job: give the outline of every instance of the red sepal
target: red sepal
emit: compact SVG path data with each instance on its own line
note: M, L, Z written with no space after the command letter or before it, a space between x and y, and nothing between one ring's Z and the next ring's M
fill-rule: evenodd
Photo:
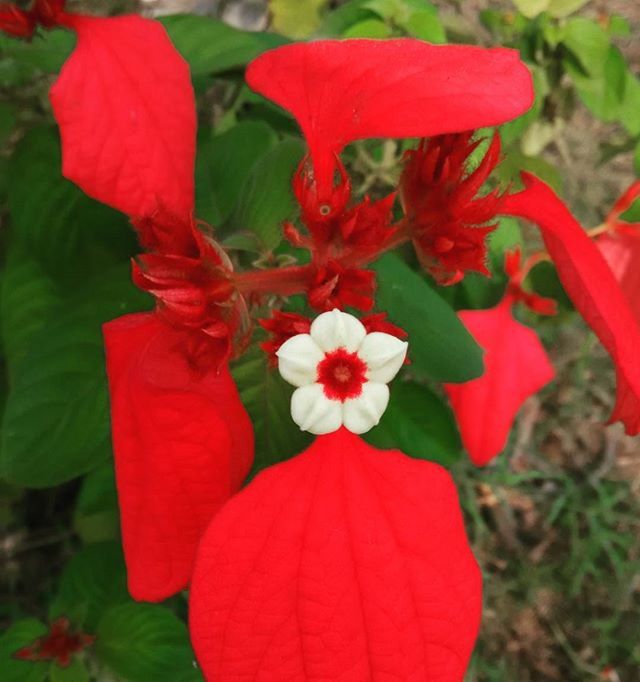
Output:
M462 384L445 384L445 389L454 412L464 446L475 465L484 466L504 449L515 417L525 400L542 388L554 378L555 372L541 343L534 331L515 320L512 314L512 299L508 294L498 306L485 310L460 311L459 317L483 350L485 370L481 377Z
M264 53L248 66L246 79L251 88L288 110L297 120L307 140L314 166L318 198L321 203L331 195L337 154L349 143L359 139L379 137L424 137L497 125L524 113L533 103L533 89L530 73L515 50L499 48L488 49L472 46L439 46L408 38L387 40L324 40L286 45Z
M324 266L317 267L308 291L308 301L310 306L319 311L326 311L335 308L342 309L347 305L363 311L368 311L373 307L375 286L375 271L356 268L345 268L336 261L330 261Z
M16 651L13 656L18 659L26 661L52 661L60 667L67 668L71 662L73 655L90 646L95 640L95 636L71 631L69 620L63 616L50 623L48 634L37 639L31 644Z
M225 501L239 489L253 462L253 434L251 422L240 400L237 390L226 366L219 371L201 374L190 367L183 354L184 334L169 327L155 314L135 314L125 316L104 325L111 407L112 430L124 552L127 566L129 591L136 600L161 601L187 586L191 576L196 547L210 519Z
M311 323L310 319L300 314L275 310L272 314L271 318L259 320L260 326L270 334L270 339L259 344L263 350L268 356L271 366L277 366L277 358L276 354L281 345L294 335L309 333Z
M166 213L178 217L178 226L188 223L193 209L196 120L195 103L188 66L173 46L161 24L138 16L99 18L67 14L67 25L77 32L77 44L50 93L53 109L61 131L64 175L79 185L87 194L136 218Z
M436 464L409 458L397 451L380 451L344 429L316 439L307 451L262 473L215 516L199 548L190 596L190 630L196 654L207 680L303 680L307 682L397 679L446 682L462 681L478 631L481 611L481 575L468 544L455 486L448 472Z
M561 282L576 307L610 354L616 366L617 380L617 398L611 421L619 420L623 422L629 435L640 433L640 327L619 285L599 250L562 202L544 182L529 174L522 174L526 189L505 199L502 209L503 213L527 219L539 225L547 250L554 262Z

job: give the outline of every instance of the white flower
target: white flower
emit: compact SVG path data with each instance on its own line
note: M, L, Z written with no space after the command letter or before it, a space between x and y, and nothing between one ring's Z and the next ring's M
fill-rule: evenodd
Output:
M406 357L408 344L389 334L378 332L367 333L361 322L351 315L335 309L317 317L312 324L309 334L299 334L287 340L277 351L279 372L287 382L297 387L291 399L291 417L301 429L319 435L336 431L343 425L350 431L357 434L365 433L378 423L388 404L389 390L386 384L397 374Z

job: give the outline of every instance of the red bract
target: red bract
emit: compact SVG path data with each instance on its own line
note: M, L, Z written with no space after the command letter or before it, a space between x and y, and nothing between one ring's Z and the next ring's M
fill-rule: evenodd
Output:
M396 451L379 451L343 429L319 438L302 454L261 474L214 518L199 548L190 597L190 628L196 654L207 680L342 680L346 681L394 679L447 682L461 682L478 631L481 608L481 575L468 545L455 488L449 474L437 464L411 459Z
M460 281L467 271L475 271L488 276L486 238L497 224L486 225L490 221L494 220L500 204L500 196L497 191L481 197L476 195L498 162L500 154L500 137L496 134L478 167L471 173L466 166L470 157L482 140L472 141L473 132L445 135L422 141L417 149L408 152L400 184L400 191L409 232L422 265L440 284L453 284Z
M640 223L630 223L620 220L620 215L626 211L640 196L640 181L636 181L628 189L616 202L605 222L608 231L600 236L596 242L605 259L611 268L625 295L635 315L636 319L640 321Z
M71 632L68 618L61 617L52 622L48 633L37 639L31 644L15 652L13 657L27 661L54 661L59 667L67 668L71 662L72 656L91 645L95 641L95 636L79 632Z
M513 297L509 293L497 307L486 310L459 311L459 317L484 351L484 372L481 377L462 384L448 384L444 386L454 412L464 446L475 465L484 466L503 450L516 415L525 400L542 388L554 378L555 372L540 341L534 331L515 320L512 314Z
M520 302L534 312L540 315L555 315L557 311L557 302L552 299L541 296L533 292L528 291L523 288L523 282L533 266L542 259L538 257L534 256L529 259L523 268L521 264L521 254L519 249L505 252L505 262L504 266L505 272L509 278L507 294L514 302Z
M502 209L503 213L531 220L539 225L547 249L556 266L560 280L577 309L595 332L615 362L618 386L616 404L610 420L622 420L628 434L637 434L640 430L640 364L637 359L640 346L640 328L612 272L598 249L561 201L545 183L530 174L523 174L526 189L505 199Z
M158 245L174 252L183 252L183 244L191 245L190 222L194 198L194 169L196 122L195 103L188 66L172 45L164 29L159 23L136 16L125 16L105 19L67 14L66 24L77 33L77 44L50 93L53 109L61 131L63 154L63 173L91 196L124 212L133 218L154 217L174 223L169 243Z
M133 314L107 323L104 328L111 403L112 429L124 551L127 565L129 591L138 600L159 601L186 587L190 579L197 545L209 521L222 504L239 489L253 462L253 434L251 422L241 403L237 390L225 365L217 372L201 373L189 365L184 355L185 333L167 326L154 314Z
M387 40L326 40L288 45L266 52L250 64L246 77L250 87L289 111L297 120L306 138L312 158L319 208L331 197L337 156L346 145L356 140L377 137L424 137L500 124L525 112L533 103L533 88L530 74L516 51L498 48L490 49L468 46L436 46L412 39Z

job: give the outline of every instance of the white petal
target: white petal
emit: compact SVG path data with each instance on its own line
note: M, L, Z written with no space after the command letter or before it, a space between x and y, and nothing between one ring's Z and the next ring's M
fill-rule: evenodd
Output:
M366 329L358 319L351 315L335 309L318 316L313 322L310 329L310 335L323 351L329 352L341 347L345 348L351 352L356 351L366 336Z
M299 387L314 383L317 379L317 365L324 358L324 354L313 340L309 334L300 334L290 338L281 345L276 354L278 358L278 367L281 375L288 383Z
M299 388L293 392L291 403L291 414L294 421L302 430L318 435L334 432L342 426L342 402L327 398L321 385L317 383Z
M357 434L365 433L378 424L388 404L389 398L389 390L386 384L371 382L363 384L361 396L345 401L343 407L343 418L345 427L350 431Z
M358 356L368 365L367 377L369 381L387 383L393 379L403 364L407 352L408 344L394 336L381 332L372 332L366 336L358 351Z

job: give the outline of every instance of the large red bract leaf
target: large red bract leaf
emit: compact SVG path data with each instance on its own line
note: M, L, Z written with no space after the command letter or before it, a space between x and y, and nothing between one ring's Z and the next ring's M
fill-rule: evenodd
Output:
M333 180L335 157L348 143L361 139L377 137L424 137L500 124L525 112L533 102L533 88L530 73L514 50L499 48L488 49L472 46L439 46L408 38L387 40L326 40L286 45L264 53L248 66L246 79L251 88L280 105L296 118L306 138L312 157L320 195L329 193Z
M137 16L107 18L67 15L67 23L77 33L77 44L50 93L53 110L61 130L64 175L79 185L87 194L136 218L173 215L180 230L187 230L194 203L194 170L196 123L195 101L188 66L172 45L164 29L159 23ZM191 234L184 236L191 244Z
M462 384L448 384L444 387L454 411L464 446L473 462L479 466L484 466L504 449L516 415L525 400L542 388L553 379L555 372L540 341L534 331L514 319L510 299L505 299L496 307L486 310L459 311L461 320L484 351L484 372L481 377Z
M467 542L455 487L449 474L437 464L411 459L397 451L380 451L343 429L317 438L305 453L263 472L216 515L200 545L190 595L190 629L197 657L207 680L243 682L251 680L289 682L400 680L420 682L461 682L478 632L481 609L481 575Z
M181 352L181 333L170 329L154 314L132 314L117 319L104 325L111 404L113 442L124 551L127 566L129 590L135 599L151 601L162 600L186 587L190 579L197 545L212 516L227 499L239 489L253 462L253 433L250 420L242 405L235 385L226 367L216 374L199 375L191 370Z
M502 213L527 219L539 225L547 249L556 266L559 278L578 311L597 335L615 362L617 377L617 400L610 421L621 420L629 435L640 433L640 327L613 273L601 253L563 203L545 183L530 174L523 174L526 190L507 197L502 207Z
M597 244L604 257L614 274L631 307L636 319L640 322L640 225L634 234L621 231L604 234L597 239Z

